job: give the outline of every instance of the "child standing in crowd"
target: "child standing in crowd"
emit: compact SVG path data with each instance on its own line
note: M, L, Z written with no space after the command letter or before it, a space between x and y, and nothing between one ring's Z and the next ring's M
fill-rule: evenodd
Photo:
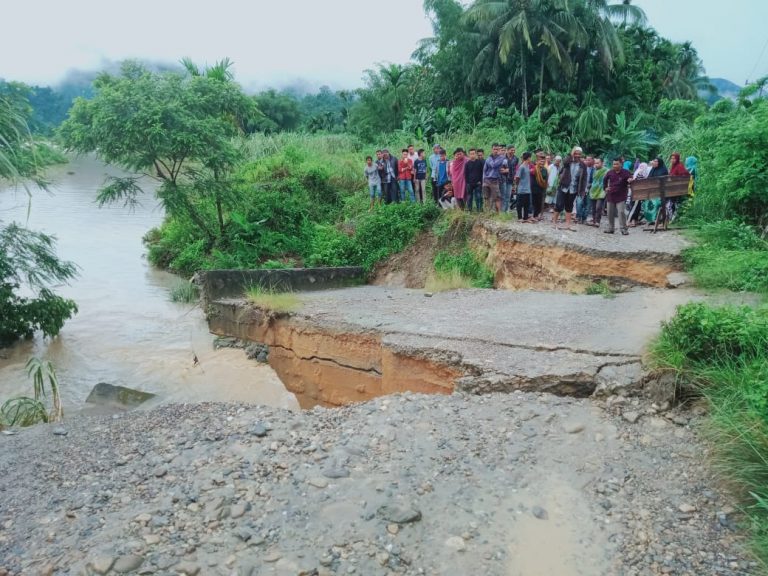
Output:
M372 156L368 156L366 159L366 164L364 170L365 178L366 176L368 182L370 195L370 210L373 210L375 204L378 197L378 203L381 204L382 193L381 186L381 179L378 166L374 165Z
M427 162L425 158L425 149L419 149L418 151L417 158L414 163L414 167L415 177L414 181L415 187L415 193L417 198L420 203L424 203L426 191L425 190L425 186L427 175Z
M398 171L399 201L404 202L406 199L406 191L409 193L410 201L414 202L416 201L414 192L412 179L413 169L413 163L408 156L408 150L403 148L401 160L398 163Z
M441 148L439 151L439 158L436 171L436 184L437 198L438 202L443 193L444 188L450 181L448 166L449 164L446 155L446 150Z
M519 166L515 177L515 181L517 189L517 210L518 220L526 223L531 221L529 212L531 204L531 177L530 164L531 152L525 152L522 156L522 162Z

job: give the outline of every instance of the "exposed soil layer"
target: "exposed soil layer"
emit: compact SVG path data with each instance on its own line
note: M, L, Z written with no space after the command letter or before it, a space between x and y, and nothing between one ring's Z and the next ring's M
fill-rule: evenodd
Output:
M639 286L665 288L679 286L680 280L674 277L682 270L681 251L689 245L688 241L675 231L653 234L633 228L628 236L604 234L601 229L578 225L576 231L555 230L551 223L523 224L517 222L480 218L466 223L471 226L470 244L476 251L484 256L486 265L495 273L495 288L514 290L548 290L580 292L595 281L601 280L616 288ZM436 251L450 244L451 238L436 238L431 231L422 234L406 251L393 256L377 268L373 275L373 284L409 288L423 288L430 272ZM462 226L452 226L450 233ZM465 223L458 219L457 224Z
M235 299L213 302L208 308L211 332L269 344L270 363L290 391L296 393L303 405L341 405L395 392L449 393L455 390L474 393L520 390L546 391L563 395L583 396L639 387L643 381L641 358L646 344L658 329L659 323L672 315L676 306L697 296L686 291L635 290L610 299L604 297L551 293L463 290L429 296L421 291L371 286L303 294L301 311L288 315L276 315Z

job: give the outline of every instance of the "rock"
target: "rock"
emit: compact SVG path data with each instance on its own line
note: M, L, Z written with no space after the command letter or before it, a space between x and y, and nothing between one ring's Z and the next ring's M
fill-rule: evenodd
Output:
M696 507L692 505L686 503L682 503L678 508L679 511L684 514L688 514L692 513L696 511Z
M548 518L548 514L546 510L539 506L534 506L531 511L534 517L535 517L541 520L547 520Z
M266 351L262 350L256 357L256 361L260 363L268 363L268 355Z
M247 502L240 502L230 507L230 518L235 519L242 517L250 508L250 504Z
M564 429L566 433L571 434L576 434L582 432L585 428L585 424L576 422L578 423L570 423L565 425Z
M690 283L690 278L687 274L679 272L672 272L666 276L667 288L678 288L687 284Z
M135 407L155 397L155 394L137 390L121 386L117 386L102 382L94 386L86 400L87 403L103 406L108 406L124 408L130 408Z
M97 556L89 563L91 570L96 574L100 575L107 574L110 570L115 562L115 558L110 556Z
M158 478L161 478L167 474L167 468L164 466L159 466L153 470L153 475Z
M248 434L258 437L263 437L267 436L268 432L265 426L261 423L256 422L250 429Z
M161 540L160 536L159 536L155 534L148 534L144 536L144 540L147 545L153 545L158 544Z
M626 421L632 424L636 423L639 419L641 415L638 411L622 411L622 418Z
M422 515L420 511L410 506L395 504L388 504L378 508L377 512L383 519L393 523L402 524L415 522L421 520Z
M60 426L59 427L55 427L52 431L53 435L60 436L67 436L68 432L69 431L65 428Z
M134 521L144 524L145 524L149 523L152 519L152 515L147 513L143 513L138 515L134 518Z
M392 523L387 525L387 532L393 535L397 535L399 532L399 525L397 524Z
M346 468L340 467L338 468L330 468L323 470L322 474L326 477L333 479L342 478L346 478L350 476L350 471Z
M462 537L458 536L453 536L448 538L445 542L445 546L456 551L462 552L466 550L466 545L465 541Z
M279 552L273 551L267 554L262 558L264 562L270 563L274 563L281 559L283 557L282 556Z
M390 557L389 553L385 552L380 552L376 554L376 560L380 566L385 566L388 562L390 558Z
M201 570L200 566L191 562L184 561L177 564L174 568L174 570L179 573L183 574L187 576L196 576Z
M307 483L314 487L322 489L327 487L329 483L328 480L322 477L315 477L307 479Z
M113 565L112 570L117 573L129 573L138 570L144 562L144 557L137 555L128 555L126 556L122 556L118 558Z

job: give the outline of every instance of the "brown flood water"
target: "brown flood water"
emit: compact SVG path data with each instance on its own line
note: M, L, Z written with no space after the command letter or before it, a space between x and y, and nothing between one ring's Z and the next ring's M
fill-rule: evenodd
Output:
M163 215L151 192L153 183L147 181L141 206L132 212L121 206L99 208L95 203L96 192L107 174L118 174L117 170L105 166L93 158L76 158L67 165L53 168L49 173L51 193L33 190L30 216L27 223L28 198L24 189L0 189L0 221L15 221L56 236L58 256L75 262L80 268L80 276L69 285L56 288L57 293L76 300L80 312L66 323L59 337L49 340L38 337L0 352L0 402L14 395L31 393L31 383L24 370L25 362L33 355L50 360L57 370L66 409L71 413L82 408L89 392L97 382L107 382L156 393L160 397L154 402L238 401L298 409L296 398L286 390L272 369L246 359L242 350L215 350L200 307L170 302L169 289L182 281L177 276L152 268L146 260L142 237L149 229L160 224ZM199 365L193 366L193 355L199 359Z

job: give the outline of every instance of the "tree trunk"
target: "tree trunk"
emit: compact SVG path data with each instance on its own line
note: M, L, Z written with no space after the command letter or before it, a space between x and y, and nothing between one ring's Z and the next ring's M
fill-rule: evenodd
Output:
M521 107L524 118L528 118L529 113L528 108L527 76L526 71L527 73L526 67L524 53L523 49L521 49L521 58L520 60L521 64L522 86L522 103Z
M215 194L215 201L217 213L217 217L219 229L219 236L221 239L224 235L224 224L222 203L220 190L219 187L219 175L217 170L214 170Z
M543 91L544 67L544 59L542 56L540 71L540 80L539 93L538 110L538 116L541 120L542 109Z

